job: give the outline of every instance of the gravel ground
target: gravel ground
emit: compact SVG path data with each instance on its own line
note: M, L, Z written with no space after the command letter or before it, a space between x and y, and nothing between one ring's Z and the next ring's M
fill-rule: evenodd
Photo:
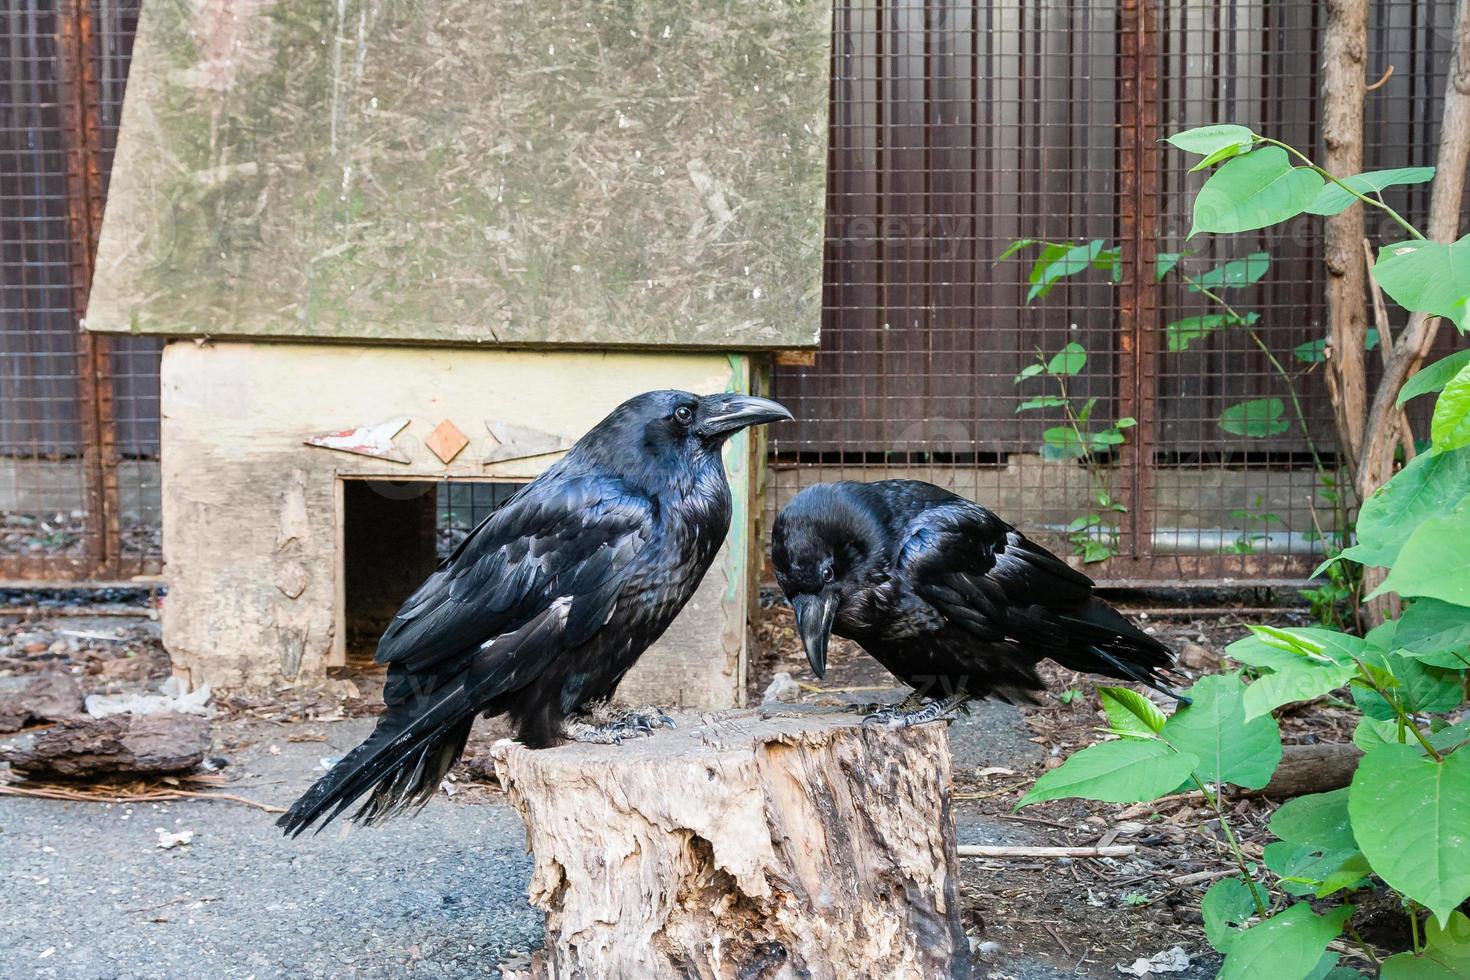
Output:
M243 805L200 801L108 805L0 797L0 977L125 978L428 977L496 977L498 963L520 961L542 941L542 916L525 901L530 868L519 819L493 787L465 780L453 800L439 795L420 815L371 830L332 828L318 837L286 842L273 827L274 816ZM997 944L976 961L975 977L1049 980L1079 974L1116 975L1115 965L1183 941L1196 954L1200 944L1161 912L1147 929L1089 907L1070 877L1042 896L1030 897L1044 882L1058 883L1057 868L1024 864L994 875L968 860L962 870L962 914L977 941ZM267 804L286 805L320 775L323 757L343 755L371 729L371 718L343 718L377 701L374 678L360 678L361 697L256 702L222 696L214 749L229 758L227 791ZM1036 711L988 701L949 729L960 789L980 789L979 801L961 796L954 811L960 843L1088 843L1099 831L1066 834L1060 823L1019 823L1008 814L1012 800L993 797L993 786L1035 778L1054 739L1038 736ZM65 669L88 691L143 690L168 672L155 623L64 617L5 626L0 636L0 678L14 682L32 669ZM859 701L896 699L891 679L865 659L836 653L826 684ZM775 668L810 682L800 651L787 642L770 651L756 697ZM481 722L460 776L471 781L504 726ZM168 850L158 847L159 832L193 832L191 843ZM1212 976L1215 962L1205 958L1178 980ZM1059 940L1035 922L1056 923ZM1085 732L1094 719L1079 716L1076 727ZM1015 776L983 776L996 767Z
M509 955L534 949L541 941L541 915L525 899L530 868L519 819L507 805L436 800L414 819L395 821L382 828L339 833L336 825L317 837L288 842L272 825L275 816L241 805L196 801L125 806L0 797L0 944L4 976L82 978L484 977ZM329 724L330 745L288 742L284 732L238 755L231 768L246 775L231 791L266 803L285 804L307 786L323 753L349 745L371 729L370 719ZM158 829L194 832L192 844L165 850L158 847Z

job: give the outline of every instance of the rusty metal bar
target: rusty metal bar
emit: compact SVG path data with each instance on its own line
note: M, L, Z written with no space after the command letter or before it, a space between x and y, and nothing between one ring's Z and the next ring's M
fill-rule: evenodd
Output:
M1119 234L1122 250L1123 273L1119 307L1119 414L1137 419L1120 453L1121 480L1127 505L1123 561L1110 562L1106 574L1112 574L1114 565L1137 565L1150 553L1153 501L1153 452L1157 437L1157 402L1159 299L1155 268L1160 180L1158 148L1158 60L1154 0L1123 0L1120 6L1119 137Z
M90 0L63 0L57 10L57 46L66 165L71 257L71 292L73 312L79 330L86 308L102 215L102 182L99 159L101 144L98 89L95 64L96 40ZM102 578L116 573L117 557L121 549L120 512L110 344L104 338L82 331L78 338L78 388L87 507L85 534L86 575Z

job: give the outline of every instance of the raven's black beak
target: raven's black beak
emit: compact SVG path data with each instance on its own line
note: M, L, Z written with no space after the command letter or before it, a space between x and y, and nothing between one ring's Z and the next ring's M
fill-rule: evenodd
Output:
M780 404L767 399L735 393L728 393L706 396L700 402L700 418L695 428L700 437L709 437L731 433L750 426L793 419L792 413Z
M835 591L829 590L817 595L799 595L792 602L798 631L814 674L819 678L825 677L828 642L839 599Z

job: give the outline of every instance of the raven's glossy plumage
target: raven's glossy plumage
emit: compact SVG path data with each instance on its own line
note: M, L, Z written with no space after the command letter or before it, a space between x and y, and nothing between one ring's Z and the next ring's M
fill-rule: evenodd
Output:
M720 451L729 434L751 425L792 416L774 402L733 394L698 396L678 391L657 391L631 398L585 435L568 454L477 527L402 606L380 641L375 660L388 665L384 713L372 735L311 788L278 822L294 836L320 818L325 824L366 792L373 794L353 818L370 823L431 796L463 749L475 715L508 714L516 723L520 740L535 748L556 742L568 717L609 696L640 655L661 635L694 592L728 531L732 503Z
M1034 665L1045 657L1071 668L1161 688L1157 673L1174 662L1168 647L1133 626L1092 592L1093 582L981 506L926 482L894 480L871 483L845 482L812 486L798 494L778 517L773 529L773 558L778 582L792 602L813 669L824 672L827 632L855 640L889 670L925 697L963 696L1031 699L1029 692L1043 687Z

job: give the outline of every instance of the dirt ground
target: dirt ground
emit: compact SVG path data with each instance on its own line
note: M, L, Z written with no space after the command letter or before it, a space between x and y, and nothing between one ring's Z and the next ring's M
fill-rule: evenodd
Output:
M344 838L330 832L305 845L283 841L271 828L272 810L288 802L368 731L380 680L359 673L356 698L280 691L269 697L217 696L213 732L220 771L180 782L65 789L68 799L37 799L35 785L15 784L0 763L0 853L8 887L0 897L0 942L20 957L16 976L117 977L231 976L478 976L540 943L540 919L524 900L527 870L519 824L489 774L488 749L506 730L482 721L451 783L454 793L437 799L417 818ZM961 899L980 977L1119 976L1117 967L1180 945L1193 962L1178 978L1214 976L1219 962L1202 939L1198 903L1209 883L1231 870L1213 814L1196 797L1134 807L1059 801L1014 812L1015 803L1038 775L1093 739L1101 718L1090 678L1056 669L1039 706L988 703L950 727L956 786L956 833L961 844L1138 845L1133 857L1052 861L962 860ZM152 690L169 672L156 624L145 615L57 616L43 608L20 616L10 596L10 615L0 614L0 691L42 668L76 676L85 694ZM788 672L812 699L890 700L901 693L882 668L844 641L835 642L826 679L814 684L784 605L770 602L755 628L750 696L757 701L776 672ZM1147 597L1124 601L1141 622L1180 651L1189 676L1218 667L1220 650L1243 633L1245 622L1305 623L1303 611L1222 608L1205 613L1170 608ZM1348 714L1322 701L1284 720L1285 741L1345 740L1352 730ZM1266 841L1266 806L1257 799L1231 801L1231 817L1252 857ZM175 850L157 849L153 826L195 828L198 840ZM234 803L167 796L180 790L240 797ZM91 862L112 861L101 888ZM424 866L423 854L438 855L439 868Z

